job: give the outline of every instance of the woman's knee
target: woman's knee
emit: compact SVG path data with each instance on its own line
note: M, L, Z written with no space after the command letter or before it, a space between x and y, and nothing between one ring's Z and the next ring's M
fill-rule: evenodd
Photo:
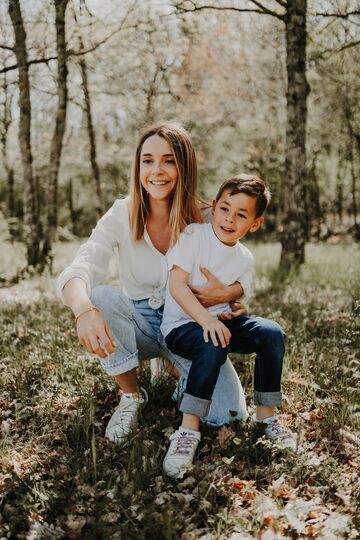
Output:
M109 319L112 314L116 313L121 314L128 318L132 318L134 309L131 302L122 291L119 290L114 287L107 285L99 285L92 289L90 298L93 305L99 308L105 318Z

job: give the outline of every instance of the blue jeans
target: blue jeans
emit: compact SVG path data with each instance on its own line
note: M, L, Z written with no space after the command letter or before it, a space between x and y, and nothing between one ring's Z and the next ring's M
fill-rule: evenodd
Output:
M156 310L149 307L147 300L131 301L119 290L110 286L103 285L93 288L91 296L92 303L99 308L110 327L117 346L115 352L104 359L99 357L99 361L106 372L111 376L119 375L139 366L140 362L160 355L169 358L184 378L184 387L192 364L190 360L174 354L168 349L160 330L163 308ZM227 358L221 368L212 398L212 402L207 417L202 420L210 425L217 427L238 419L243 419L247 418L246 405L243 390L235 369L229 359Z
M281 405L281 390L280 386L283 360L285 350L284 343L285 334L282 328L276 322L258 317L251 317L243 316L224 322L232 334L228 347L215 346L210 338L206 343L203 336L203 328L195 322L190 322L174 329L166 336L165 340L168 347L173 353L186 357L192 362L180 407L181 411L202 417L208 414L214 389L222 366L226 360L228 353L233 352L245 354L256 352L254 379L254 404L270 407Z

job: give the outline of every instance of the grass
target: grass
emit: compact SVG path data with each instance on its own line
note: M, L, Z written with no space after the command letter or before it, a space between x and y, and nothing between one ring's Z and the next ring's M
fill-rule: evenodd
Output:
M48 276L1 291L1 320L0 419L1 431L0 454L0 538L39 539L77 538L92 539L134 539L299 538L357 538L359 527L356 505L360 492L357 476L359 465L359 378L360 252L358 246L308 245L307 262L299 273L284 281L280 280L276 271L280 248L275 244L250 246L259 261L251 312L278 320L287 332L287 355L283 378L284 402L282 418L301 438L302 451L295 455L280 451L264 440L261 430L249 422L233 424L219 431L205 428L194 472L179 483L162 475L161 464L167 445L167 436L178 424L179 416L171 399L173 383L165 378L152 387L148 367L144 367L140 376L149 393L150 403L144 411L139 428L126 446L120 449L103 438L104 428L119 398L115 384L102 373L97 361L78 346L71 314L52 297L52 279ZM248 396L251 392L253 359L234 355L233 359ZM72 255L76 246L63 244L58 249L57 269Z

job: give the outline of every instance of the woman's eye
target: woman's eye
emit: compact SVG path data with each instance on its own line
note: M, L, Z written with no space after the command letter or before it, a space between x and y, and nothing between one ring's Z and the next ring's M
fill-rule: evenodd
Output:
M166 160L166 163L170 164L174 164L176 162L172 159L168 159L170 160Z
M144 159L143 158L142 163L146 163L144 164L150 163L151 160L149 159Z

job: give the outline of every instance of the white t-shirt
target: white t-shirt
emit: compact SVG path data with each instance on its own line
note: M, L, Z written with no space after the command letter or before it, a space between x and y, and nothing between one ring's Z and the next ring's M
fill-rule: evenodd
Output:
M238 242L233 246L227 246L217 238L210 223L188 225L180 236L178 241L175 245L167 254L169 272L173 266L178 266L189 273L188 284L194 286L200 286L205 284L207 280L200 270L200 266L205 267L212 273L225 285L230 285L237 281L241 283L246 298L249 294L252 278L254 259L250 251L245 246ZM165 337L173 329L192 321L191 317L180 307L171 295L168 286L167 287L161 331ZM229 303L212 306L207 310L214 316L230 310Z

